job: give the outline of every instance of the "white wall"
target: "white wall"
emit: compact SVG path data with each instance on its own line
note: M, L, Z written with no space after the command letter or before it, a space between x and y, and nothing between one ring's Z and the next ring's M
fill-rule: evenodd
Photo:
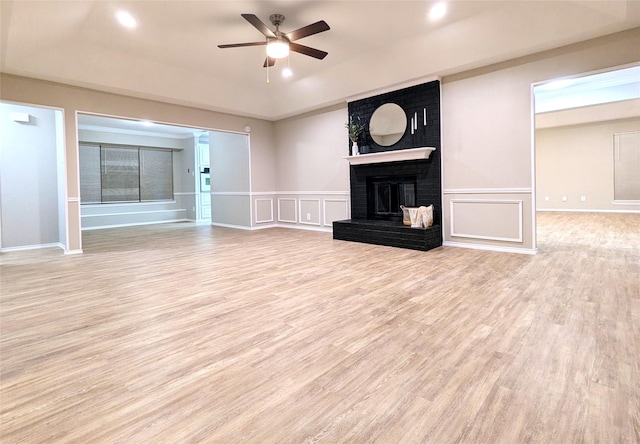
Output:
M50 109L31 107L5 103L0 103L0 125L2 129L0 136L0 209L1 248L23 248L47 246L64 246L65 239L60 230L60 221L64 221L64 213L59 212L59 189L58 166L64 164L64 157L58 154L57 143L59 137L56 133L57 124L61 119L61 112ZM22 113L29 116L29 121L25 123L15 122L12 118L12 113Z
M575 75L640 61L640 28L629 31L484 68L443 78L442 88L443 158L443 212L445 245L480 246L510 251L535 252L533 156L532 84L559 77ZM509 207L508 217L494 217ZM523 232L521 241L512 234L519 231Z

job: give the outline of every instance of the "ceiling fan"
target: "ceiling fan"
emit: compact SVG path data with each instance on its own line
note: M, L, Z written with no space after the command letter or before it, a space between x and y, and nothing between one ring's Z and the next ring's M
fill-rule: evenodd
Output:
M285 18L283 14L271 14L270 19L271 23L276 27L274 32L266 25L254 14L240 14L245 19L266 37L266 40L262 42L255 42L217 45L220 49L229 48L266 45L267 56L265 61L263 67L273 67L277 59L288 57L289 51L293 51L299 53L318 59L324 59L328 53L320 50L299 44L293 42L295 41L330 29L329 25L323 20L314 23L303 27L288 33L284 33L279 30L279 26L284 22Z

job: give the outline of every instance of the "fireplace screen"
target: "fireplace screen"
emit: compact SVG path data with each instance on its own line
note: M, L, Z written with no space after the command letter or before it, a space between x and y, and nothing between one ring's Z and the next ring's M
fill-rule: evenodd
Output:
M394 218L402 215L401 206L416 206L416 185L415 180L373 180L370 184L369 212L371 218Z

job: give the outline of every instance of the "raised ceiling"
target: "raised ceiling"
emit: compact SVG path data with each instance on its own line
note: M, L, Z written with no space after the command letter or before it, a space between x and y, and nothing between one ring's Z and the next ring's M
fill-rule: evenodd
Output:
M2 1L0 5L0 71L9 73L230 113L275 120L342 102L350 97L427 77L442 76L640 26L640 3L636 0L587 1L449 1L447 15L438 22L428 20L428 10L436 2L418 1L79 1ZM261 40L261 34L241 17L240 13L254 13L267 24L271 13L282 13L287 17L280 29L287 32L323 19L332 27L330 31L305 38L301 43L327 51L329 55L321 61L295 53L289 58L294 77L284 80L279 71L287 63L279 61L270 73L271 82L267 84L264 63L264 46L219 50L218 44ZM115 19L115 13L121 9L129 11L138 21L136 29L123 29Z

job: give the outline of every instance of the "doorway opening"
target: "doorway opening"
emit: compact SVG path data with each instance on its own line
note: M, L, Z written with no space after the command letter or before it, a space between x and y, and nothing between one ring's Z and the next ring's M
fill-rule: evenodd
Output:
M63 112L58 109L5 102L0 102L0 171L0 250L5 251L53 247L58 247L68 251L67 218L67 202Z
M640 175L633 172L640 172L640 136L628 136L640 127L640 65L631 65L570 78L554 79L533 86L534 111L533 118L533 151L534 215L538 212L624 213L640 213ZM620 172L616 173L616 156L620 157L620 150L615 140L621 140L638 145L627 150L638 155L626 157L625 166L631 168L631 181L626 182L625 195L639 196L622 201L616 198L616 183L620 182Z
M80 152L81 224L82 230L172 222L193 222L242 228L251 226L250 189L250 155L248 134L168 124L157 123L130 118L78 113L78 139ZM83 196L83 152L86 146L94 146L94 152L100 152L105 147L117 147L119 151L130 150L163 152L155 155L154 159L166 158L166 152L171 153L162 170L163 178L171 174L171 199L137 199L114 202L85 202ZM129 172L134 176L143 177L145 165L141 156L131 155ZM93 164L97 166L95 176L105 175L102 159L92 159Z

